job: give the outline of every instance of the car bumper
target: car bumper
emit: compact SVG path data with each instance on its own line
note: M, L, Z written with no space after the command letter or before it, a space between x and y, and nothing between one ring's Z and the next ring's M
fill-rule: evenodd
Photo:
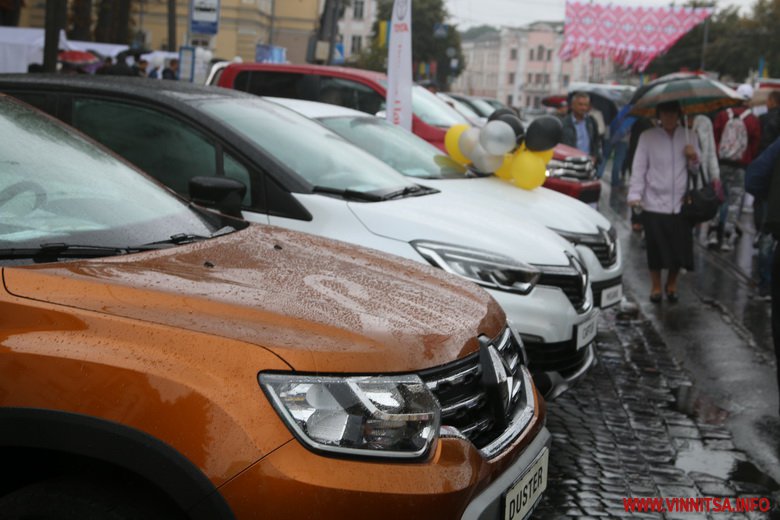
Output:
M613 289L622 284L623 263L622 254L622 249L620 243L616 241L616 260L614 264L604 267L600 262L593 250L589 247L582 245L577 245L576 248L580 258L587 268L590 279L594 305L600 308L606 308L618 303L621 298L609 298L605 300L601 299L604 292ZM621 288L621 296L622 298L622 286Z
M549 177L545 180L544 187L563 193L581 201L594 207L597 207L601 192L601 183L597 180L591 180L585 181L556 177Z
M503 451L488 461L468 440L457 437L441 438L429 460L412 462L394 461L371 461L320 456L308 450L296 440L291 440L220 488L220 492L231 508L237 520L256 519L327 519L362 518L383 519L418 518L422 512L427 520L477 519L498 518L489 516L498 507L502 507L502 494L528 470L550 445L550 434L544 426L545 404L537 397L534 418L519 437Z
M528 296L521 296L499 291L489 291L499 303L506 313L511 326L523 340L529 362L529 368L533 375L536 386L546 399L552 399L566 391L585 375L594 362L595 358L592 338L586 342L579 341L578 332L582 327L590 326L595 327L600 313L599 309L592 305L592 298L589 291L588 310L579 314L559 289L538 286Z

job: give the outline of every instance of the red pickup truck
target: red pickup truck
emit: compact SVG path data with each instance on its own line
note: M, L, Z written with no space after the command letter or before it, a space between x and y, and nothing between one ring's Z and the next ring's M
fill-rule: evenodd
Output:
M225 63L214 68L209 76L208 84L250 92L258 95L302 99L335 104L373 114L383 112L385 108L387 77L382 73L352 68L315 65L270 64L254 63ZM595 169L586 154L564 145L558 145L549 168L550 175L545 183L545 187L564 193L592 205L597 204L600 194L600 182L594 179ZM460 114L423 87L415 86L413 90L413 133L444 150L444 137L448 128L456 124L467 123Z

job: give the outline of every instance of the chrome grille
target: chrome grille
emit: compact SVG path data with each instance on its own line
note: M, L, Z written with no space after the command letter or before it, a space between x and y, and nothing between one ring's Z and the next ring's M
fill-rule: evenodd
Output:
M536 285L545 286L556 287L562 290L573 306L579 312L584 312L589 306L587 300L587 296L589 281L587 272L580 262L574 256L567 253L570 262L569 266L536 265L542 271Z
M617 260L617 235L615 227L611 227L607 232L599 227L600 233L596 235L590 235L579 242L586 246L593 251L602 267L607 268L615 264Z
M485 447L505 433L507 423L514 417L519 407L527 405L528 399L524 390L525 375L523 370L524 358L520 341L507 327L500 335L489 342L496 350L500 356L508 376L512 378L510 400L505 417L496 416L483 380L483 368L480 362L480 355L476 353L454 363L422 372L420 376L439 401L441 408L441 426L453 427L480 449Z

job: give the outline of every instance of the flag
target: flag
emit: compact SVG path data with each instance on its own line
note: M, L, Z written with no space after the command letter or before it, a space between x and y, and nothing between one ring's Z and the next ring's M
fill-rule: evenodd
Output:
M644 71L655 57L667 51L684 35L712 14L713 8L667 7L633 7L614 5L603 5L574 1L567 1L564 31L564 42L558 55L564 60L572 59L585 50L590 50L595 56L607 56L624 66L632 68L637 71Z
M412 49L411 39L412 23L411 6L412 0L394 0L393 13L390 28L390 43L388 49L388 79L386 116L388 121L405 129L411 131L412 127Z

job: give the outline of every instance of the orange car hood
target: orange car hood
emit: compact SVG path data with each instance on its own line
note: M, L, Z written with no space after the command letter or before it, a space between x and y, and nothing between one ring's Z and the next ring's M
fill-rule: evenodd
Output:
M139 254L2 269L6 290L16 296L234 339L264 347L283 358L294 370L316 372L399 372L417 370L449 362L476 350L478 334L497 335L506 318L493 299L479 287L420 264L366 249L269 226L251 226L243 231L193 244Z

